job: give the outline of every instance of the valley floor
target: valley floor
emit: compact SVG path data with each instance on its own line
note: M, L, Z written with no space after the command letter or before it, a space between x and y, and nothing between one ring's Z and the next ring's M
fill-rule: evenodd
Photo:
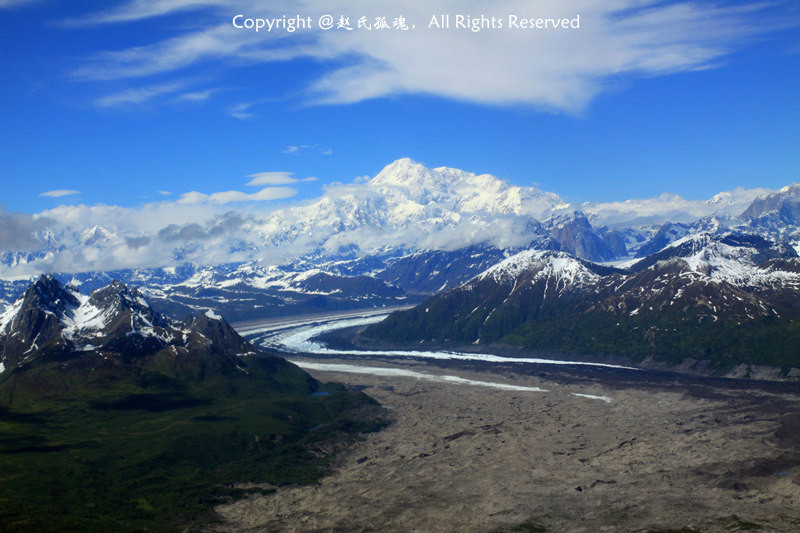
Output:
M512 531L582 532L720 532L757 530L775 532L800 531L800 386L776 385L644 374L639 378L592 370L463 366L444 368L421 362L359 361L363 364L545 389L537 390L509 390L407 376L311 371L316 377L360 387L386 407L395 422L385 430L372 434L340 456L334 470L317 485L280 488L275 494L255 496L216 508L223 521L215 532L489 532ZM326 360L328 364L353 362Z

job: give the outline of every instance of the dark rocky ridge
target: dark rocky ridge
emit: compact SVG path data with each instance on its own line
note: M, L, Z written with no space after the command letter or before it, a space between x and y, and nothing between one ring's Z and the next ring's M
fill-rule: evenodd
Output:
M0 327L0 361L5 369L0 376L53 362L59 362L75 368L91 368L98 367L155 371L182 378L202 379L210 375L227 375L238 372L247 372L250 364L240 356L257 356L259 360L268 359L278 366L293 366L277 357L267 354L244 339L220 316L208 311L178 323L154 311L138 290L116 281L85 296L72 287L64 286L51 275L44 275L32 284L4 315Z

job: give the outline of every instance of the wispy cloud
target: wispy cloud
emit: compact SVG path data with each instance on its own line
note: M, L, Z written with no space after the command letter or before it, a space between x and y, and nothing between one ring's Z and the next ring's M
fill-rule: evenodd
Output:
M228 23L147 45L135 47L119 51L109 51L97 53L88 60L86 64L75 71L74 76L79 79L106 80L147 76L176 70L206 59L234 58L245 52L247 45L257 43L254 37L235 33Z
M73 195L81 194L81 191L68 189L57 189L59 190L54 190L43 192L39 196L56 198Z
M74 18L61 22L67 26L87 26L99 24L129 22L149 18L183 10L196 9L214 5L220 5L221 1L209 0L133 0L114 8L82 17ZM31 1L29 0L0 0L0 7L3 1Z
M307 153L313 150L315 151L317 149L317 145L301 144L303 145L290 145L285 148L282 152L285 154L291 154L298 155L302 153ZM323 155L331 155L324 152L319 152Z
M265 186L286 185L298 182L298 179L293 177L293 172L288 172L275 171L273 172L264 172L248 175L247 177L252 178L247 184L247 186Z
M252 107L253 103L241 103L231 107L227 110L227 114L235 118L242 120L246 120L254 117L254 114L248 111Z
M209 90L190 92L182 94L177 97L177 100L181 101L194 102L200 102L209 100L215 91L210 89Z
M166 83L164 84L133 88L97 99L94 103L100 107L115 107L119 106L143 104L163 95L171 94L182 89L184 84L178 83Z
M0 0L0 9L8 9L12 8L21 7L25 5L37 3L42 0Z
M236 202L258 202L289 198L297 194L297 190L289 187L266 187L255 193L250 194L238 191L228 191L206 194L195 191L188 192L181 195L178 202L184 204L198 204L202 203L219 204L226 204Z
M316 19L331 7L319 0L302 0L298 2L251 1L131 0L113 9L93 14L79 20L82 25L126 22L181 12L207 10L208 16L196 20L214 20L209 26L132 48L102 52L91 57L75 74L81 78L100 80L140 77L173 72L199 62L267 63L306 57L335 66L308 86L307 100L317 104L342 104L399 94L431 94L459 100L492 104L524 104L551 110L578 112L616 80L715 68L731 53L766 34L799 24L796 19L780 15L781 3L753 1L729 3L647 0L539 0L533 10L528 0L501 0L480 6L482 14L502 20L504 28L484 28L479 31L427 28L433 16L442 11L422 2L403 5L402 13L413 30L351 31L257 32L235 29L230 22L231 13L258 13L259 17L280 17L291 11ZM551 31L508 28L510 15L580 19L580 28ZM369 0L352 0L337 4L337 12L356 18L387 16L386 5ZM476 12L473 1L453 0L447 4L447 12ZM251 118L246 107L229 113L238 118Z

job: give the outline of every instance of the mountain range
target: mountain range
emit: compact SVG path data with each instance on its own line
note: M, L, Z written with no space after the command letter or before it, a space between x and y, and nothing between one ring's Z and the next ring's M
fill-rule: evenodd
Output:
M364 335L375 340L399 343L431 343L450 346L479 345L509 345L532 351L615 358L638 364L678 367L721 373L749 375L753 367L766 366L782 369L773 377L800 378L800 259L793 247L775 243L757 235L699 232L677 239L658 252L617 267L599 265L563 252L531 249L513 255L461 285L438 294L410 310L396 312L382 322L368 328Z
M606 242L606 246L584 248L568 239L561 244L592 260L609 260L629 255L665 223L690 223L714 215L728 225L740 223L737 219L757 197L776 192L765 189L735 190L720 193L706 201L691 201L670 193L651 199L601 203L568 204L556 194L532 187L516 186L494 176L444 167L430 169L407 158L390 163L373 178L329 186L322 197L267 212L235 210L185 215L185 220L175 219L151 203L139 213L110 206L63 206L37 215L27 229L31 237L14 239L15 246L0 251L0 279L31 279L46 271L71 273L180 266L184 264L210 265L253 261L263 265L280 265L304 256L349 257L428 250L455 250L475 245L489 245L500 249L526 247L559 232L559 226L571 223L562 216L580 213L586 218L571 230L586 233L585 225ZM619 236L626 236L625 247L620 246ZM610 230L617 230L616 238L606 234ZM758 217L753 210L746 217Z
M324 197L264 214L229 212L205 221L169 225L132 234L123 224L82 226L79 215L36 232L36 247L0 252L0 309L9 306L41 272L53 272L56 279L90 292L116 279L138 288L157 310L177 319L210 309L234 321L353 308L416 303L433 294L456 287L503 260L524 250L557 251L588 262L624 267L628 262L657 254L674 243L693 236L756 236L782 249L800 248L800 184L776 191L736 189L718 194L706 201L690 201L668 193L654 199L594 204L568 204L557 195L529 187L514 186L496 177L443 167L431 169L406 158L393 162L371 179L330 187ZM132 255L138 263L124 268L111 268ZM81 270L85 264L103 268Z

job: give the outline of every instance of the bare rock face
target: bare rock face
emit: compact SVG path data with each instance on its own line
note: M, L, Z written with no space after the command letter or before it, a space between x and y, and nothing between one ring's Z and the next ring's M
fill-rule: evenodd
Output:
M71 310L79 306L79 302L74 293L63 286L51 275L44 275L31 285L4 314L0 321L0 333L2 340L0 346L0 361L7 367L15 366L26 358L37 356L48 358L56 358L66 355L72 348L72 344L61 336L61 321L66 318Z
M626 255L627 251L625 240L621 234L613 230L593 228L586 216L579 211L568 215L551 219L550 223L553 227L550 231L550 235L558 244L558 249L572 254L577 257L593 261L609 261Z
M794 184L784 188L777 192L754 200L740 216L744 218L757 220L761 218L763 223L767 223L771 217L772 222L781 222L785 224L796 225L800 222L800 184Z

